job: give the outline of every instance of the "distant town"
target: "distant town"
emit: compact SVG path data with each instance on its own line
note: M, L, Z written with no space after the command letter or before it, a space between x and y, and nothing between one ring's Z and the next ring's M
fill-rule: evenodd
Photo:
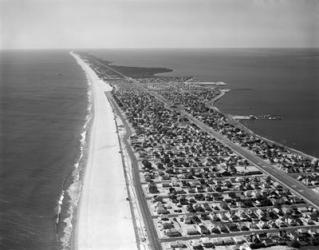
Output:
M172 77L158 76L154 74L172 71L164 68L145 68L117 66L86 53L80 53L81 58L88 63L98 76L113 87L112 93L106 96L110 101L116 114L122 121L127 137L122 139L130 159L135 189L138 197L137 203L142 214L147 237L139 240L147 241L151 249L254 249L278 246L298 247L319 245L319 164L318 159L259 136L247 129L235 118L221 112L214 104L225 93L224 84L201 84L188 77ZM261 119L280 119L279 116L264 115ZM128 202L134 202L129 197Z

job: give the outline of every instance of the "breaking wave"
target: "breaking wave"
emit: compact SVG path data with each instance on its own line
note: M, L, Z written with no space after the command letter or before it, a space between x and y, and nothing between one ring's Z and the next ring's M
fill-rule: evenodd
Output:
M82 174L85 166L86 156L86 150L88 146L88 136L90 125L93 115L92 92L91 87L91 83L87 77L88 89L87 96L88 100L88 104L87 113L83 127L80 139L80 152L73 166L72 174L71 174L69 182L70 184L63 188L59 199L57 203L57 216L56 220L57 226L61 224L63 225L61 231L59 235L61 247L63 250L67 250L71 249L71 242L74 231L73 229L74 217L76 213L76 209L78 205L81 196L82 186ZM79 63L77 55L72 52L70 54L76 59L77 63Z

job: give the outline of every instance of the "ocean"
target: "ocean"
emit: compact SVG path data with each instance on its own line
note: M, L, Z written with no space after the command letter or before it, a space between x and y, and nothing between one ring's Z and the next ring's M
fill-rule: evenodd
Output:
M261 135L268 138L315 156L319 157L319 49L186 49L152 50L148 49L138 50L129 49L127 50L109 50L89 51L94 54L118 65L153 67L164 67L173 69L175 71L162 75L183 75L192 76L203 81L222 81L228 83L224 88L232 89L216 105L221 110L229 114L242 115L261 115L265 114L280 115L282 120L256 120L242 121L246 126Z
M89 119L90 107L87 82L83 71L67 51L2 51L0 55L0 129L0 249L13 250L44 250L69 249L73 209L76 205L80 185L79 178L84 161L85 133ZM197 50L89 50L90 53L119 65L159 67L172 68L173 72L164 75L190 75L204 81L222 81L228 84L224 87L232 89L216 105L226 113L244 115L277 114L282 116L282 120L270 121L266 120L246 121L245 125L262 135L319 157L319 79L318 74L319 50L289 49L221 49Z
M34 250L52 250L61 249L62 241L68 241L70 226L67 218L70 218L71 193L70 188L75 191L74 181L77 177L75 171L80 158L83 145L83 127L86 123L88 112L88 87L84 73L67 51L2 51L0 55L1 84L0 97L0 148L0 183L0 249L11 250L27 249Z

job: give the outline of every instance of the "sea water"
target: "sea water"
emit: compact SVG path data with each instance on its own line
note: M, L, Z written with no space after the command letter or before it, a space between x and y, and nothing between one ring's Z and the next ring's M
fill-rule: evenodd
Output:
M88 86L84 73L67 51L2 51L0 57L0 127L0 184L0 249L13 250L26 249L35 250L68 249L72 230L72 212L73 202L77 201L80 188L79 176L85 143L86 131L89 118L89 107Z
M139 50L128 49L130 50L108 50L88 51L94 54L114 63L120 65L154 67L166 67L175 70L165 75L181 75L192 76L203 81L222 81L228 83L224 88L232 89L216 105L225 113L240 115L259 115L268 114L281 116L282 120L259 120L242 122L249 128L261 135L312 155L319 157L319 49L167 49L153 50L149 49Z
M89 87L83 71L67 51L2 51L0 55L0 228L0 249L13 250L26 249L34 250L69 249L74 226L74 215L81 188L81 170L85 162L85 150L90 117L90 108ZM97 50L89 52L117 64L132 66L149 66L170 68L175 71L166 75L190 75L204 81L222 81L229 84L224 87L232 89L217 104L219 108L228 113L246 115L276 114L282 116L282 120L271 121L263 120L244 122L247 126L260 134L319 157L319 96L318 67L319 51L296 49L283 50L263 49L220 49L198 50L171 50Z

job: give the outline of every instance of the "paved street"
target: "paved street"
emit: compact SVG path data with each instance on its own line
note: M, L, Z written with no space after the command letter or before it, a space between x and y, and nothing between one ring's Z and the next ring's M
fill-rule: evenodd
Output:
M268 163L251 152L234 143L224 136L186 112L183 108L178 108L179 112L186 117L204 131L208 133L226 146L232 149L236 153L249 161L263 172L271 176L281 184L292 191L292 192L301 197L310 204L319 209L319 195L305 186L295 179L291 177L284 172ZM129 154L132 159L134 180L140 206L145 220L145 224L148 234L151 246L155 249L161 249L160 243L152 218L151 214L147 205L146 199L142 189L139 175L139 171L136 158L127 140L132 131L130 129L125 118L110 94L108 95L109 99L113 104L117 113L121 116L128 132L126 137L125 142L129 151ZM116 71L107 65L100 63L100 64L127 80L129 80L139 88L143 88L147 92L163 103L164 103L165 107L169 109L171 104L161 96L139 85L137 80L128 77L119 72ZM194 240L203 236L193 236ZM242 235L243 232L237 233ZM188 236L187 239L191 239Z
M132 133L130 126L128 124L126 119L114 100L110 93L106 92L106 95L113 107L115 112L119 115L122 120L125 127L126 133L124 137L124 142L132 163L132 175L134 180L134 184L137 195L138 201L143 217L146 228L148 235L151 247L151 249L158 250L162 249L159 240L152 218L151 214L146 201L140 180L138 165L138 162L134 153L128 141L129 137Z
M227 146L240 155L248 160L262 171L270 175L279 182L283 185L291 190L291 191L305 199L306 201L314 206L319 210L319 195L295 179L286 174L286 173L266 162L257 156L238 145L232 142L224 136L220 134L207 125L192 116L184 111L180 111L191 120L198 126L202 129L210 134L222 143Z

